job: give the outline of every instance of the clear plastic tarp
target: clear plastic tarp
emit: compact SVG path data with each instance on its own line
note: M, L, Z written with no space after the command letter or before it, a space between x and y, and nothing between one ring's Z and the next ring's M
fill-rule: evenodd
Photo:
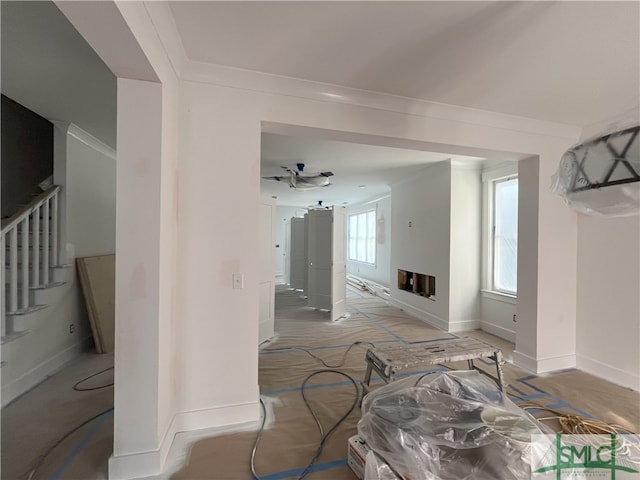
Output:
M391 383L373 391L363 398L362 417L358 424L358 433L370 449L377 453L399 477L415 480L496 480L531 479L530 455L532 435L554 433L516 405L497 386L492 380L476 371L451 371L410 377ZM390 478L387 472L380 472L377 476L371 475L374 466L367 466L371 476L365 479ZM388 468L380 461L379 468Z
M552 178L552 191L562 196L571 208L583 214L607 216L625 216L640 214L640 127L636 124L610 132L603 132L598 136L587 139L567 150L560 161L558 169Z

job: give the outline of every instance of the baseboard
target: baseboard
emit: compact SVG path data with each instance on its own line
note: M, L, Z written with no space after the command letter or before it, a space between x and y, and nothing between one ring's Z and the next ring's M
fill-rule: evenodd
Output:
M480 321L480 328L484 331L491 334L515 344L516 340L516 332L494 323L485 321Z
M449 321L449 327L448 331L451 333L466 332L466 331L477 330L481 327L481 321L478 319L469 319L467 320Z
M390 305L395 306L405 311L415 317L443 331L448 332L449 330L449 322L437 316L408 304L393 297L389 297L389 301Z
M572 354L567 354L550 357L538 359L538 366L537 373L546 373L565 369L576 368L576 356L573 352Z
M222 428L232 425L238 425L257 422L260 417L260 408L259 401L241 404L229 405L175 414L165 432L158 449L126 455L112 455L109 461L109 480L120 480L141 479L149 477L164 477L166 462L177 434L183 432L191 432L200 430ZM178 452L172 456L187 458ZM188 448L189 444L179 447L184 449Z
M640 375L637 373L629 372L588 357L578 354L577 357L577 368L583 371L623 387L632 389L636 391L640 391Z
M260 418L260 406L259 401L230 405L200 410L179 413L175 415L167 430L160 447L162 466L163 467L176 434L183 432L188 432L205 429L225 427L231 425L237 425L249 422L257 422Z
M92 337L89 336L83 339L61 351L52 357L46 360L6 385L2 386L1 393L3 407L33 388L50 376L57 372L66 364L79 356L84 351L88 349L92 343Z
M537 374L572 368L576 367L576 354L568 354L556 356L537 359L516 350L513 354L512 358L515 365L527 371Z
M512 358L514 365L522 369L531 373L537 373L537 360L534 358L521 352L514 350Z

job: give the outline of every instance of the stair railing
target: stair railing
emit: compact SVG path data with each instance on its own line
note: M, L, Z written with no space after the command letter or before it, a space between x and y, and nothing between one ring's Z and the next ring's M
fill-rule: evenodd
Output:
M46 287L50 282L50 268L58 265L59 255L58 200L61 186L53 186L37 196L13 216L2 220L0 243L0 251L5 258L3 267L0 271L2 285L6 292L2 296L0 331L2 338L13 333L12 322L7 322L8 317L27 313L31 307L30 289Z

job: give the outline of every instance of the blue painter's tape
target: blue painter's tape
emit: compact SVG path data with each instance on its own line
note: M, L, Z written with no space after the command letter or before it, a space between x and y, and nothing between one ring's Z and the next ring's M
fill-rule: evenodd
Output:
M283 480L289 478L297 478L304 470L304 468L297 468L274 473L264 476L260 476L260 480ZM335 468L342 467L347 465L347 460L345 459L338 460L314 465L309 471L309 473L329 470Z
M52 474L49 478L49 480L59 480L68 467L72 464L75 459L79 454L87 445L93 437L100 429L103 425L113 414L113 409L110 410L99 417L98 416L96 421L89 431L84 436L74 447L71 451L65 458L63 462Z
M349 385L353 386L352 382L347 380L347 381L336 382L332 383L305 385L305 391L317 389L322 388L329 388ZM297 386L293 387L290 387L262 392L262 395L268 396L272 396L284 393L296 392L300 392L302 386Z

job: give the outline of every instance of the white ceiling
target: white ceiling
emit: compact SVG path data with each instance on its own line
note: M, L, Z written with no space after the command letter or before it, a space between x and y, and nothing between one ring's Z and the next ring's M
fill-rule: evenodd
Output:
M72 122L115 150L116 144L116 102L117 98L116 77L51 1L3 1L1 3L1 81L2 93L47 119Z
M608 119L638 104L640 46L640 2L475 2L268 2L235 2L177 1L170 4L187 56L193 60L294 77L561 123L583 126Z
M177 1L169 3L188 58L194 60L539 119L582 126L609 118L638 104L640 46L640 2L254 2ZM115 148L116 116L116 79L52 2L2 2L2 92L47 118L71 121ZM303 161L309 170L333 170L332 186L300 194L281 183L262 181L264 192L278 196L281 204L308 205L324 199L325 203L351 203L384 194L389 183L408 176L431 162L453 157L449 154L409 151L333 141L263 134L263 176L281 174L280 166Z
M286 173L281 166L294 166L298 163L305 163L304 172L309 173L324 171L330 171L335 174L330 179L332 185L308 191L298 191L289 187L287 183L261 179L261 189L263 194L278 197L278 205L305 207L316 204L321 199L324 206L352 204L381 197L389 193L391 184L407 179L431 163L450 159L456 162L472 165L484 162L482 158L359 144L320 139L297 137L267 133L262 133L262 161L261 176L279 176Z

